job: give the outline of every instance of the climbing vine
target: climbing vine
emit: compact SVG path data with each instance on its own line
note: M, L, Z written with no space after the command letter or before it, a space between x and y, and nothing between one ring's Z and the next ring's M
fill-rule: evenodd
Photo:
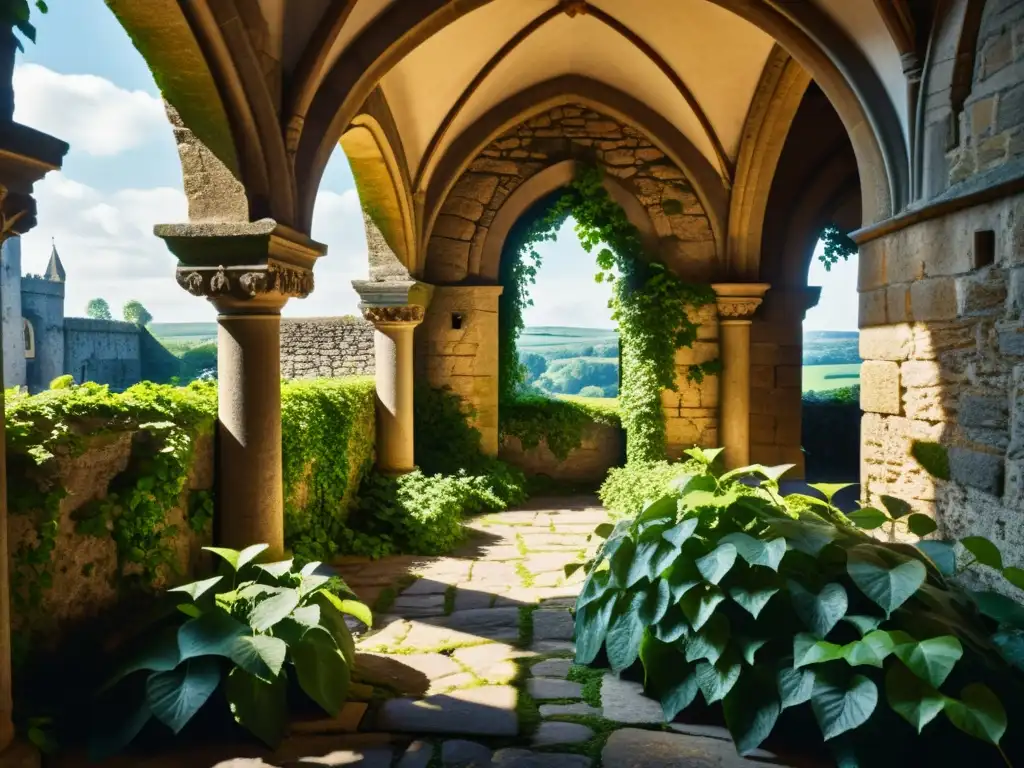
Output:
M558 230L570 215L576 222L576 233L587 253L596 252L597 281L612 284L611 306L621 339L621 364L620 414L627 436L627 455L630 461L663 459L665 452L665 429L661 401L662 390L676 389L675 350L693 345L699 325L692 319L692 310L715 301L711 286L686 283L644 250L640 233L603 187L601 169L584 165L571 185L552 200L544 201L539 216L530 211L523 219L530 223L517 229L506 246L501 265L502 296L499 317L499 356L502 399L509 403L521 389L525 379L515 343L523 327L523 311L530 305L529 290L534 283L541 258L535 246L556 238ZM690 366L689 377L698 382L718 369L718 360Z
M824 250L820 259L828 272L839 260L847 260L853 255L857 253L858 247L854 241L834 224L829 224L822 232L821 236L824 246Z

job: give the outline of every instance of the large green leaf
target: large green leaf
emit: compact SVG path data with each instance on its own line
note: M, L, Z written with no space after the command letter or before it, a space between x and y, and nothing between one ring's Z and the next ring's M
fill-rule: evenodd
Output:
M642 534L638 541L633 559L627 572L625 586L629 589L645 578L654 581L672 562L678 554L678 548L664 539L662 535L664 528L656 527Z
M675 547L677 551L683 544L687 540L692 536L698 526L699 520L696 518L687 518L676 525L666 530L662 533L662 538Z
M765 638L761 638L742 636L734 636L734 643L746 663L751 666L755 666L755 655L769 640Z
M737 548L731 544L723 543L708 554L696 560L697 567L706 582L717 585L731 569L735 563L737 555Z
M214 658L200 657L184 661L174 670L151 674L146 685L148 707L154 716L170 728L175 734L179 733L210 697L220 682L220 666Z
M775 518L769 521L773 530L786 539L789 546L793 549L815 557L820 553L822 549L833 541L837 534L837 530L834 526L819 522L808 520L795 520L787 518Z
M962 690L960 700L946 698L945 712L950 721L959 729L974 737L992 744L998 744L1007 729L1007 715L998 697L984 684L970 684Z
M997 645L1003 658L1010 664L1019 670L1024 672L1024 631L1016 629L1003 629L995 633L992 637L993 642Z
M848 663L852 666L868 665L881 668L885 659L893 652L896 642L890 632L878 630L867 633L861 640L852 642L844 646L843 652Z
M920 641L900 644L895 647L895 654L914 674L937 689L941 686L963 654L963 649L959 640L952 636L941 636Z
M956 572L956 561L955 548L952 542L937 540L918 541L915 546L925 554L934 564L940 573L945 576L953 576Z
M730 598L756 619L772 597L779 592L780 588L775 580L764 579L764 574L748 571L733 582L728 588Z
M883 619L879 617L864 615L847 615L842 619L856 628L860 633L862 637L875 630L879 626Z
M806 633L799 633L794 636L793 644L794 668L799 668L821 663L838 660L844 658L844 646L820 640L813 635Z
M185 622L177 631L177 641L181 661L201 656L212 655L230 657L233 649L239 639L253 634L251 628L234 619L224 611L214 610L206 613L197 618Z
M310 603L318 607L320 611L320 625L330 633L350 666L355 663L355 643L350 631L344 619L344 615L336 606L337 597L325 591L310 596ZM339 601L344 603L349 601Z
M276 748L285 735L287 723L287 684L285 675L277 676L268 682L251 675L239 668L235 668L229 674L226 681L225 692L234 719L269 747Z
M670 602L674 604L679 602L685 594L701 583L701 577L693 561L687 558L679 557L662 577L668 583L670 590Z
M833 670L816 670L815 675L815 683L811 698L811 706L826 741L858 727L867 721L874 711L878 700L878 691L876 685L869 679L861 675L855 675L848 680Z
M677 645L660 641L648 631L644 636L640 650L640 656L645 672L645 689L648 694L661 701L665 719L670 722L681 711L690 705L694 699L698 690L694 668L686 662Z
M771 733L782 710L777 692L769 675L746 672L723 701L723 711L726 723L738 751L742 755L747 755L756 750Z
M173 593L178 592L188 594L194 601L222 580L223 576L216 576L209 579L194 582L176 587L167 591Z
M298 680L303 691L329 714L335 717L347 698L350 681L350 668L330 633L325 629L317 627L309 630L298 644L292 648L292 655Z
M174 627L169 627L162 630L157 634L152 642L146 645L119 667L111 677L100 689L97 693L103 693L124 678L136 672L143 670L161 672L173 670L181 660L178 643L178 629Z
M913 513L907 519L907 523L909 531L916 536L923 537L929 535L937 530L938 526L932 517L921 513Z
M998 570L1003 569L1003 563L1000 551L997 546L988 539L981 536L970 536L961 540L961 544L975 557L978 562Z
M371 609L366 604L356 600L340 598L332 592L326 590L322 593L339 612L352 616L365 625L372 628L373 624L373 618Z
M728 619L722 614L715 614L700 630L689 635L685 642L685 655L687 663L705 660L711 663L716 663L723 653L731 635L731 629Z
M678 507L678 501L674 495L669 494L661 497L646 504L634 522L634 526L640 526L646 523L674 521Z
M813 670L792 668L783 665L777 672L776 678L781 710L810 701L815 681L815 675Z
M610 593L603 596L596 601L577 607L575 622L576 663L582 665L593 663L605 640L611 615L617 601L617 593Z
M719 540L723 544L730 544L735 547L738 554L751 566L764 566L776 572L786 551L786 540L780 537L766 542L741 532L737 532L726 535Z
M622 538L621 543L610 557L610 570L611 578L610 585L621 588L627 587L633 561L636 554L636 544L632 539Z
M890 615L917 591L924 582L928 572L923 563L896 552L872 545L862 545L852 548L847 554L847 572L860 590L870 599Z
M637 660L641 641L643 637L645 626L640 616L640 611L647 598L645 591L641 590L620 596L609 625L605 642L608 659L612 670L618 672L631 666Z
M699 689L695 669L690 665L679 665L671 670L669 682L665 687L660 699L666 721L671 721L694 701Z
M716 608L726 597L718 587L709 585L703 585L686 593L678 604L694 630L700 630L714 613Z
M271 563L261 564L257 564L256 567L270 576L275 579L279 579L289 573L292 569L294 562L291 558L287 560Z
M1010 598L998 593L990 591L977 591L970 593L980 611L1000 624L1024 630L1024 606Z
M577 610L599 599L605 595L610 586L615 586L610 584L610 571L592 571L588 576L579 596L577 599Z
M819 638L824 638L846 613L848 606L848 599L846 591L841 584L831 583L824 586L820 592L816 594L808 590L795 580L789 580L788 584L792 603L797 614L806 627Z
M901 664L892 664L888 670L885 680L887 701L892 709L909 723L918 733L942 711L946 701L944 696Z
M871 507L866 507L847 514L848 519L861 529L869 530L873 530L878 528L890 521L889 516L882 511Z
M280 621L289 615L299 605L300 597L298 590L287 588L277 588L276 594L263 600L256 604L249 616L249 624L255 632L265 632L269 630Z
M854 485L853 483L809 483L809 487L823 494L830 504L835 495L839 492Z
M646 590L645 599L639 610L639 617L641 622L645 627L657 624L664 616L670 604L670 588L668 582L663 579L659 579L654 583L649 585Z
M1013 566L1003 568L1002 574L1005 579L1019 589L1024 590L1024 569Z
M741 662L737 655L731 651L725 653L713 664L706 661L699 662L696 666L696 675L697 683L707 703L712 704L723 699L732 689L740 677L742 666Z
M269 544L257 544L246 548L241 551L225 548L211 547L203 547L204 550L212 553L218 556L230 565L233 570L237 571L252 561L268 548Z
M894 497L886 495L881 495L880 500L885 508L893 519L899 519L912 512L912 507L904 500Z
M120 752L134 740L153 717L146 700L145 681L135 680L120 689L115 694L100 701L99 705L93 708L93 721L89 731L89 759L93 762L102 762Z
M662 619L651 628L657 639L664 643L673 643L687 636L690 628L689 622L678 605L670 605Z

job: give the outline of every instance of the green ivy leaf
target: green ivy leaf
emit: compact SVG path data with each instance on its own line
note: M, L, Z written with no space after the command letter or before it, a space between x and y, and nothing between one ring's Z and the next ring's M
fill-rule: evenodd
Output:
M643 590L620 596L615 612L609 625L605 642L609 663L613 671L618 672L629 667L637 660L645 626L640 617L640 611L646 599L646 594Z
M976 559L980 563L998 570L1002 570L1003 566L1002 558L998 548L987 538L980 536L970 536L961 540L961 543Z
M777 572L782 559L786 552L786 540L780 537L767 542L761 541L743 532L736 532L725 536L720 539L720 544L730 544L735 547L738 555L751 566L763 566Z
M782 710L808 702L811 698L815 681L814 670L793 668L784 665L777 672L776 679L780 702L780 706Z
M702 585L701 587L690 591L685 594L678 604L694 630L700 630L711 617L717 607L725 598L724 594L716 586Z
M652 627L654 635L658 640L664 643L673 643L687 636L691 626L678 605L670 605L662 619Z
M350 681L350 668L332 636L326 629L315 627L306 632L301 641L292 648L292 657L300 686L305 693L331 716L336 716L347 697Z
M717 585L730 570L735 563L737 555L737 548L731 544L723 543L708 554L696 560L697 567L706 582Z
M881 630L875 630L864 636L861 640L852 642L844 646L843 653L848 663L852 666L868 665L881 668L885 659L894 651L895 642L891 633Z
M1007 728L1007 718L1005 710L997 696L984 684L970 684L961 691L961 700L946 698L945 713L954 726L971 736L995 745L999 743Z
M837 673L825 674L820 670L815 673L816 678L811 700L811 706L826 741L858 727L867 721L877 706L878 692L876 685L869 679L861 675L856 675L846 681Z
M667 611L670 603L670 589L667 581L660 579L647 587L644 601L639 610L639 616L641 623L645 626L651 626L656 624L663 618Z
M319 608L320 614L320 625L330 633L347 662L351 667L355 662L355 645L350 630L345 622L343 614L349 612L337 606L345 606L351 603L366 608L363 604L355 601L341 600L334 594L323 591L313 595L310 599L311 603Z
M1002 574L1006 580L1019 589L1024 590L1024 569L1013 566L1003 568Z
M276 594L256 604L249 616L249 624L255 632L265 632L287 616L299 605L300 595L296 589L277 588Z
M993 634L992 639L999 649L1000 653L1007 662L1019 670L1024 671L1024 631L1017 629L1003 629Z
M236 571L251 562L270 546L267 544L257 544L246 548L241 551L226 548L210 547L203 547L203 550L210 552L218 556L230 565L233 570Z
M729 620L722 614L715 614L700 630L688 636L685 642L685 660L690 663L703 660L713 663L717 662L725 649L731 634Z
M742 656L749 666L755 666L755 653L769 641L764 638L758 638L744 637L736 636L734 641Z
M283 675L274 678L268 682L249 674L242 669L234 668L228 675L225 687L225 693L234 719L269 747L276 748L284 737L287 723L287 688L286 679Z
M184 661L174 670L151 674L146 685L147 702L152 715L169 727L175 734L179 733L210 697L220 682L220 669L216 660L208 657L201 657Z
M920 537L924 537L933 533L939 528L933 518L921 513L915 513L910 515L907 519L908 530L913 534Z
M255 567L266 573L275 579L279 579L292 571L294 561L291 559L288 560L264 564L256 564Z
M178 611L191 618L197 618L204 613L196 606L192 604L181 604L176 607Z
M567 579L572 577L578 570L585 568L585 563L573 562L574 563L569 563L563 566L563 573Z
M178 643L178 629L174 627L168 627L157 634L152 643L148 644L135 655L129 658L97 692L102 693L109 689L121 680L135 672L143 670L158 672L170 671L176 668L181 660Z
M793 642L794 668L798 669L806 666L838 660L844 658L844 647L836 644L821 640L808 633L798 633L794 638Z
M697 518L689 518L682 521L676 525L663 532L662 538L674 546L677 552L682 547L683 543L691 537L697 528L699 521Z
M913 673L936 688L941 686L963 654L963 649L959 640L952 636L941 636L914 643L899 644L895 648L895 654Z
M217 576L209 579L194 582L177 587L168 590L168 592L176 593L180 592L188 595L194 600L196 600L214 586L222 580L223 576Z
M1024 630L1024 606L1001 594L991 591L975 591L970 593L980 611L1000 624Z
M703 694L707 703L712 704L723 699L731 690L739 679L742 666L739 659L733 653L724 653L714 664L704 661L697 663L695 672L698 686Z
M909 503L901 499L886 495L881 495L880 501L893 519L899 519L911 513L912 509Z
M839 492L854 485L853 483L811 483L807 486L818 491L825 497L827 501L831 504L832 498Z
M834 526L809 520L794 520L786 518L774 518L768 521L772 529L785 538L789 546L800 552L816 557L820 554L821 550L833 541L837 534L837 530Z
M952 542L938 540L918 541L915 546L929 558L943 576L954 576L956 572L956 562L955 549Z
M862 637L874 630L879 626L883 619L878 617L863 615L845 615L843 620L855 627L860 633Z
M611 615L617 601L617 595L614 593L604 595L594 601L581 606L578 604L575 618L576 664L585 665L593 662L604 643Z
M770 678L765 675L747 672L723 700L723 711L727 727L740 755L745 756L756 750L771 733L782 710L779 698Z
M826 584L818 594L812 593L794 580L789 580L788 584L792 603L797 614L806 627L819 638L824 638L846 613L848 606L848 599L846 591L839 583Z
M874 508L866 507L847 514L848 519L861 529L869 530L873 530L878 528L890 521L890 517L880 510Z
M321 594L339 611L343 614L350 615L368 627L373 627L373 618L371 609L364 603L357 600L346 599L342 599L331 592L325 590Z
M611 582L609 571L593 571L588 575L577 601L577 610L602 598L608 592L609 588L614 586Z
M847 572L859 589L889 615L898 608L917 591L924 582L928 572L922 563L901 554L872 545L862 545L852 548L847 554Z
M662 578L668 583L670 590L670 602L674 604L679 602L689 591L701 584L700 574L692 560L688 558L678 558L667 571Z
M885 679L887 701L892 709L912 726L918 733L945 708L945 697L931 686L900 664L895 664L890 666Z
M603 540L607 540L614 530L615 526L611 523L603 523L594 528L594 534Z

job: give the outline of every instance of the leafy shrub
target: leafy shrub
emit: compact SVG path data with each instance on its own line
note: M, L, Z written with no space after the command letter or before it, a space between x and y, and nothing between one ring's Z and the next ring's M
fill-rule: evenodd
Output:
M577 393L580 398L601 398L605 397L606 390L598 386L590 385L584 387Z
M542 439L558 460L565 460L570 452L581 445L583 432L588 425L596 423L617 427L621 426L615 407L606 407L579 401L558 399L532 394L520 394L503 402L500 411L500 438L517 437L526 451L536 448Z
M849 387L844 387L827 390L806 392L802 395L803 404L847 405L847 404L859 406L860 400L860 385L856 385Z
M1008 729L1006 705L1019 706L1024 689L1024 605L997 592L965 592L955 584L954 541L924 540L915 545L881 542L864 531L884 527L924 537L936 531L935 521L896 498L882 497L883 509L863 508L844 517L830 502L842 485L813 485L825 498L803 496L790 506L779 496L777 479L787 468L748 467L717 476L709 468L718 451L694 452L702 471L676 480L676 489L645 508L639 515L598 529L605 539L594 560L581 566L589 573L576 606L577 662L592 664L603 647L612 670L624 670L641 661L647 693L660 700L667 720L693 704L700 692L708 705L720 702L726 723L741 753L750 753L770 735L785 710L806 704L842 766L904 764L908 750L963 748L949 727L929 729L930 740L902 748L899 740L920 732L942 713L954 728L998 747ZM1024 569L1004 568L998 549L983 537L968 537L960 542L975 564L999 570L1013 585L1024 586ZM759 487L739 482L743 478L759 478ZM915 751L916 765L931 762Z
M545 372L533 382L535 386L552 393L577 394L586 386L595 386L601 388L602 392L607 388L616 389L619 381L619 368L618 359L590 359L582 357L577 359L552 361Z
M694 467L691 462L680 462L660 461L658 462L630 462L622 467L612 468L598 492L599 498L606 509L617 516L632 516L640 513L645 503L661 497L670 491L671 483L681 476L694 471Z
M481 450L481 434L468 422L475 414L461 397L450 390L421 385L416 387L414 403L414 450L417 462L421 470L427 475L444 474L453 475L465 470L472 472L481 468L485 462Z
M152 635L135 654L127 658L100 692L101 700L95 710L101 720L94 732L93 751L96 758L118 751L131 742L152 719L178 734L221 687L235 721L273 748L283 738L287 724L289 677L305 695L331 715L336 715L346 699L355 655L354 641L343 619L347 613L368 624L373 620L368 609L335 576L322 573L317 562L295 571L291 561L259 565L252 563L267 545L255 545L240 551L207 547L231 568L226 581L223 575L178 587L169 592L191 598L179 606L179 618ZM124 711L126 718L111 723L108 718L110 709Z

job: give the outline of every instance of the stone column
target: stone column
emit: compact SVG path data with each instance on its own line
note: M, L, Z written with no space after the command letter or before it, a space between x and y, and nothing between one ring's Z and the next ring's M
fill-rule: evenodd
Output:
M414 330L424 319L424 307L416 305L392 306L362 306L364 317L375 326L375 372L377 428L377 466L380 471L393 474L407 473L415 469L414 439Z
M720 433L722 437L726 467L730 469L750 464L750 330L752 318L769 286L764 284L738 283L734 284L716 284L712 286L716 294L720 329L720 351L722 366L720 377Z
M177 282L191 294L209 299L218 310L218 420L216 450L216 503L215 536L218 544L237 549L260 542L271 545L266 557L281 557L284 552L283 493L280 383L280 312L290 297L305 298L313 289L312 264L327 248L269 219L251 223L156 226L156 232L179 259Z

